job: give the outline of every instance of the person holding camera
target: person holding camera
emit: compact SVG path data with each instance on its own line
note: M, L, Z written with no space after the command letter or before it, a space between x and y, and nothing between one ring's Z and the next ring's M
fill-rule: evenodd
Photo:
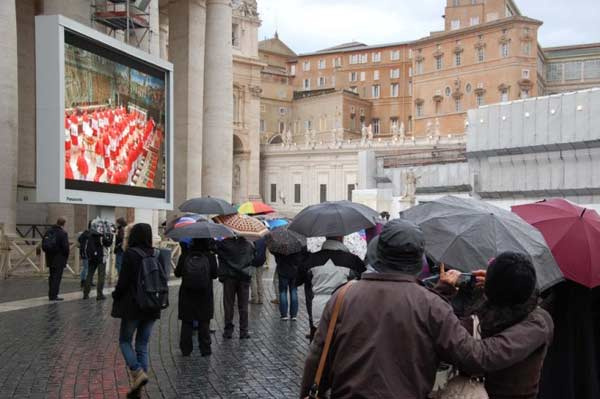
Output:
M96 271L98 271L97 284L96 286L97 292L96 300L100 301L105 299L103 292L106 272L105 253L105 248L109 248L112 244L113 234L110 232L103 229L94 228L94 223L92 223L92 228L88 237L86 248L86 252L88 263L88 270L84 287L83 298L88 300L92 285L93 277Z
M364 273L359 281L345 285L336 292L326 306L306 360L300 396L315 398L330 389L331 396L339 399L365 397L425 398L431 393L440 360L446 362L472 375L492 375L524 361L548 344L553 328L552 320L547 313L537 308L528 313L522 313L500 329L494 328L481 340L474 338L463 326L446 300L417 281L417 275L422 271L425 240L422 230L412 222L396 218L385 225L380 236L374 239L369 248L373 253L368 256L374 272ZM456 285L461 276L460 272L451 270L440 275L441 284L452 287ZM476 276L481 281L484 273L476 272ZM505 294L500 295L503 301L508 300Z

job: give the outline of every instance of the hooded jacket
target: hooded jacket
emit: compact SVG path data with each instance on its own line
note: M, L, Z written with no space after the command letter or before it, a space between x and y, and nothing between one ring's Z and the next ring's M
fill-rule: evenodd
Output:
M327 302L335 290L348 281L352 279L360 278L360 276L366 269L363 261L357 256L349 252L347 248L341 243L333 240L327 240L323 245L322 250L308 255L303 267L299 270L298 281L298 285L304 284L307 310L312 325L317 326L321 317L322 312Z

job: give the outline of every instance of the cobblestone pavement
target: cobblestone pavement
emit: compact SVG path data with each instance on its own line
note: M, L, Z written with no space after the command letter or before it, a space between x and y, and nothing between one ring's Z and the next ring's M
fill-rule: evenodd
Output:
M196 347L191 357L182 357L178 347L179 327L177 316L177 287L171 287L169 308L162 313L161 318L154 327L150 345L150 381L145 390L146 398L297 398L307 344L304 334L308 331L308 323L301 296L301 309L298 322L280 321L277 306L268 302L272 297L272 285L265 280L266 299L264 305L250 305L250 340L239 340L236 333L233 340L224 340L221 336L223 328L221 283L215 282L216 323L217 331L213 336L213 356L206 358L201 357ZM128 390L126 368L118 346L119 320L110 317L111 299L99 303L93 299L68 301L20 310L0 313L0 398L123 398Z

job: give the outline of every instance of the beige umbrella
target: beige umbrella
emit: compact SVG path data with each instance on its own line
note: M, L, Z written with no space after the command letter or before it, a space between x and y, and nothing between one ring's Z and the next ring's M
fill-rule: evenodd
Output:
M268 229L262 222L255 218L247 215L233 214L235 215L223 215L214 217L214 221L222 224L230 228L237 234L251 240L256 240L263 237L269 233Z

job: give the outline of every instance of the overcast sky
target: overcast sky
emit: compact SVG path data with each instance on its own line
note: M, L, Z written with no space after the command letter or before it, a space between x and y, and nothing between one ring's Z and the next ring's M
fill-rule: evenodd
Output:
M413 40L428 35L430 31L443 30L443 16L446 0L257 0L262 24L259 34L259 40L270 37L277 30L280 38L297 53L311 52L346 42L359 41L369 45ZM540 44L545 47L583 43L600 42L600 0L515 0L523 15L544 21L539 36Z

